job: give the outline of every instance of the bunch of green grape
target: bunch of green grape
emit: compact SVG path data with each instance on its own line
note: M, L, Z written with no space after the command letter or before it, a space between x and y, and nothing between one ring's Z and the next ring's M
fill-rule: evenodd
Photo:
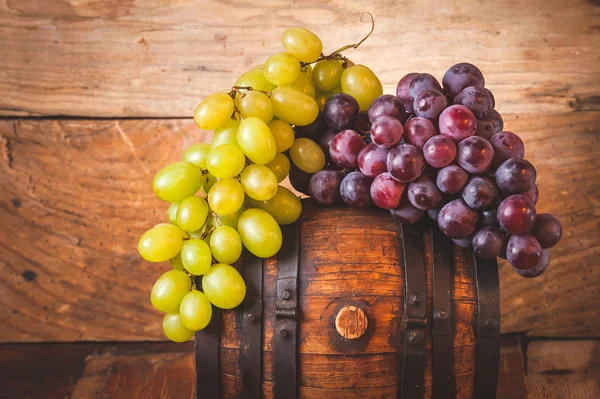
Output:
M272 55L265 63L247 71L238 78L231 90L212 94L201 101L194 113L194 121L199 128L214 131L211 144L195 144L185 150L180 160L159 171L153 182L154 193L161 199L171 203L167 212L169 223L158 224L141 236L138 245L139 254L149 262L169 261L173 267L157 280L151 291L151 301L154 307L164 313L163 328L166 337L177 342L186 341L209 324L213 306L223 309L232 309L242 302L246 293L246 286L240 273L232 266L241 256L243 247L257 257L267 258L277 254L282 244L281 225L293 223L299 218L302 208L299 198L291 191L279 184L288 176L292 161L297 168L312 175L325 167L326 157L320 145L308 138L296 138L295 129L315 122L327 99L336 93L344 92L355 97L364 111L382 92L381 83L367 67L354 64L339 53L343 50L357 47L361 43L344 47L327 56L322 54L322 42L315 34L304 28L294 27L283 32L282 43L285 51ZM202 291L195 284L195 276L202 276Z

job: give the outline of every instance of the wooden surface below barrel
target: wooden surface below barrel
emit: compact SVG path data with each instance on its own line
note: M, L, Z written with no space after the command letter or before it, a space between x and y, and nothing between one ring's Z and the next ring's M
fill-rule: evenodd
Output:
M247 253L238 268L246 274L254 273L247 282L254 313L249 313L247 301L237 310L221 312L207 330L197 333L198 398L243 398L262 394L265 398L284 397L283 392L292 392L300 398L366 398L397 397L403 390L405 399L416 397L435 398L456 397L460 398L491 397L495 394L499 337L498 281L495 261L486 263L486 272L478 274L472 251L455 246L427 221L415 226L401 226L385 211L316 207L311 201L304 201L304 212L297 225L284 227L284 247L277 257L259 261ZM297 287L281 291L282 270L287 270L284 263L295 256L297 260ZM364 313L365 320L350 325L348 320L340 322L353 330L353 340L338 333L340 319L350 308L352 312ZM406 316L412 305L421 306L425 316L421 323ZM278 351L285 339L295 340L296 352L292 356ZM281 313L297 319L296 328L279 328ZM408 296L421 271L425 292ZM297 311L282 312L277 306L296 298L297 291ZM489 321L487 334L478 315L478 305L481 313L497 315L497 319ZM423 331L422 354L411 349L414 338ZM447 265L447 289L439 290L443 276L439 265L443 260ZM476 385L492 386L492 396L478 395ZM440 311L434 304L442 303L445 295L448 299L448 312ZM260 270L262 275L261 287L252 287ZM478 294L477 277L488 292ZM476 365L478 355L487 360L487 365ZM447 335L439 328L438 322L449 326ZM207 386L211 380L218 388L213 391ZM251 297L258 292L263 293L257 302ZM479 300L485 297L488 303L483 305ZM257 313L256 303L263 308ZM284 276L286 285L290 276Z

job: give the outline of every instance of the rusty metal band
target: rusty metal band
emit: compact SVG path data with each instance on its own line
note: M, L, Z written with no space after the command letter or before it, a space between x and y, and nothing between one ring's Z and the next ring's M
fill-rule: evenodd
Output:
M427 326L426 303L427 294L426 287L426 276L422 228L421 224L413 226L404 223L401 227L401 238L403 251L404 275L404 314L403 318L404 332L404 343L400 369L400 387L398 394L400 398L411 399L423 398L424 392L424 380L426 357L426 330Z
M195 356L196 378L196 399L220 399L221 384L220 383L220 365L219 352L220 346L221 324L222 321L221 312L214 306L211 320L208 326L204 329L195 333ZM201 277L196 277L196 285L201 288Z
M243 257L243 275L247 287L246 296L242 306L240 367L242 392L241 397L244 399L260 399L262 387L262 346L263 324L263 259L257 257L245 250Z
M431 231L433 256L432 281L433 304L432 308L433 318L432 332L433 340L432 350L433 370L433 399L448 399L456 397L456 384L453 369L453 341L454 319L452 309L452 287L453 265L452 241L441 232L437 227L433 227Z
M300 251L299 246L299 227L298 222L290 225L282 226L283 244L278 256L278 271L276 283L276 290L275 317L274 324L275 328L274 337L274 395L276 399L294 399L297 395L297 370L298 330L298 292L297 288Z
M498 376L500 352L500 312L498 267L495 259L491 260L484 259L474 254L478 302L476 325L477 342L475 358L475 374L474 399L494 399L496 395Z

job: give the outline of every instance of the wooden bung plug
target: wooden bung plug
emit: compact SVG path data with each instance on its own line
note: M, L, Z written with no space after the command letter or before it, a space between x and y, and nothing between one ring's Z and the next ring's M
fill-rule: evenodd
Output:
M336 316L335 321L335 328L340 335L346 339L356 339L362 336L365 332L368 326L368 321L366 315L363 310L355 306L348 305L341 309Z

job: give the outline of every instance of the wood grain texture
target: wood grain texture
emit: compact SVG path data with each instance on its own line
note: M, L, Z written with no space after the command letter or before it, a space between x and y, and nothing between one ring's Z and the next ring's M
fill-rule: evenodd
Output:
M600 397L600 342L596 340L563 340L559 341L537 340L530 343L527 352L527 382L529 387L530 399L594 399Z
M341 0L292 2L277 0L263 3L247 0L236 1L158 0L135 1L85 0L1 0L0 5L0 106L1 115L42 115L180 117L190 116L196 104L206 95L230 86L241 72L264 61L271 54L281 50L280 37L286 27L298 25L311 29L323 39L326 53L358 40L368 31L368 25L359 22L361 12L370 11L376 19L376 32L359 50L346 53L357 63L367 64L380 76L386 92L391 93L401 76L412 71L428 71L439 78L454 63L468 61L477 64L486 76L487 86L494 92L501 113L531 113L599 110L600 106L600 33L597 1L571 0L566 8L564 1L548 0L484 2L476 0L426 1L419 2L378 0L366 4Z
M528 398L528 392L526 380L524 358L523 354L522 343L520 339L514 336L501 337L500 356L500 362L498 383L496 399L523 399Z
M165 264L152 264L141 260L136 250L137 238L152 225L165 220L166 205L154 197L150 186L153 176L160 168L177 159L186 145L210 139L189 120L150 120L128 121L91 120L22 120L0 122L0 218L3 227L0 236L0 317L0 338L1 342L96 340L161 340L160 315L151 308L148 293L155 279L169 267ZM600 214L600 147L598 143L600 112L579 112L553 115L505 115L505 128L521 135L526 143L526 155L538 169L538 183L541 194L537 211L555 213L563 223L563 240L551 251L552 261L549 271L539 279L523 279L501 262L501 289L502 331L545 336L600 336L600 322L597 289L600 283L600 269L596 267L600 245L598 218ZM364 295L395 296L400 294L400 279L393 274L393 265L378 258L377 251L394 251L394 243L383 235L375 238L362 250L340 242L339 250L366 261L379 262L374 270L359 266L343 273L330 272L321 277L336 283L315 285L310 279L300 279L300 287L306 294L333 297L346 290L356 281L371 275L387 276L376 283L369 281L362 287ZM267 264L265 271L265 296L274 294L275 266ZM336 232L316 229L311 239L316 243L326 241ZM364 236L364 227L355 226L351 233ZM328 264L322 264L321 272L327 272ZM465 301L470 299L470 293L464 292ZM463 283L455 281L457 291ZM309 266L303 273L312 273Z

